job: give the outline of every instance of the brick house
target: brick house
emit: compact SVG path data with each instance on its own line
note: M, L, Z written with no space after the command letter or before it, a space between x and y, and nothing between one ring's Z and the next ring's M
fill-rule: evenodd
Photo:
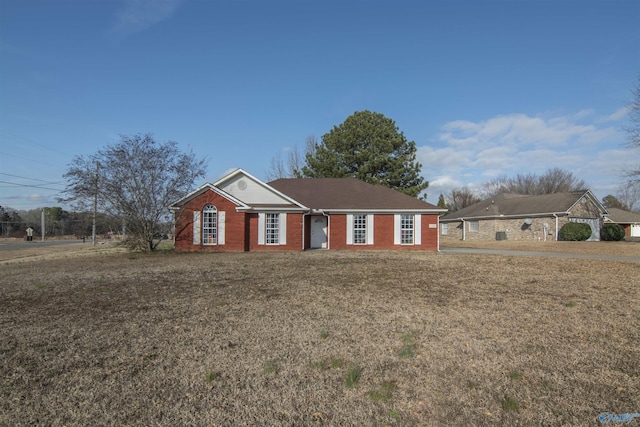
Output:
M599 240L603 216L608 212L589 189L576 192L558 193L534 196L514 194L502 194L492 197L460 210L448 214L440 218L440 237L444 240L557 240L560 228L568 222L580 222L589 224L593 230L589 240Z
M439 250L438 224L439 215L446 211L433 205L380 185L372 185L354 178L282 179L266 183L238 168L212 184L205 184L172 205L175 227L175 250L180 251L279 251L283 250L298 251L310 249L357 250Z

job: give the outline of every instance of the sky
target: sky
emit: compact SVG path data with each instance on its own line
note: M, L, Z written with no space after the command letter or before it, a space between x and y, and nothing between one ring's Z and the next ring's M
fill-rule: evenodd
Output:
M435 204L439 196L461 186L479 190L489 179L520 174L540 174L558 166L585 181L598 198L617 193L624 168L640 164L640 151L626 148L626 109L640 75L640 1L634 0L437 0L258 0L0 0L0 205L20 210L62 205L57 200L65 186L63 175L75 156L88 156L128 135L151 133L158 142L177 141L179 149L208 159L207 177L194 187L214 181L233 168L240 168L265 181L275 157L285 158L294 147L302 150L309 135L319 139L356 111L371 110L392 119L408 140L415 142L422 175L429 182L428 201Z

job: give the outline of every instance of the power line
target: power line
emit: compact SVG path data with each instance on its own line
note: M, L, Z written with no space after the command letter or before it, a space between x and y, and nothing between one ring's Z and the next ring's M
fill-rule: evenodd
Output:
M4 129L0 128L0 132L3 132L16 138L20 139L29 143L40 147L51 151L59 154L68 155L68 153L48 147L48 146L41 144L30 139L16 134L8 131Z
M43 189L48 190L56 191L60 191L60 189L49 188L47 187L36 185L30 185L26 184L14 183L6 181L1 181L0 179L0 183L9 184L13 186L31 188Z
M26 179L30 180L43 182L47 184L60 184L66 182L64 181L55 181L57 182L42 180L40 179L27 177L10 174L0 172L0 175L3 175L17 178Z
M0 154L17 158L21 159L26 160L33 163L37 163L48 166L54 167L58 167L61 165L56 165L49 163L44 162L25 157L3 152L0 152Z

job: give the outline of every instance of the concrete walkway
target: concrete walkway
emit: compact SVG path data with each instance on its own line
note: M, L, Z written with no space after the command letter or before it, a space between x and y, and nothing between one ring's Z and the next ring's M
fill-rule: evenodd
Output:
M640 257L616 255L592 254L581 254L545 251L544 252L528 251L502 250L486 249L464 248L441 248L439 252L446 254L483 254L509 256L531 256L540 257L563 258L598 260L618 261L640 263Z

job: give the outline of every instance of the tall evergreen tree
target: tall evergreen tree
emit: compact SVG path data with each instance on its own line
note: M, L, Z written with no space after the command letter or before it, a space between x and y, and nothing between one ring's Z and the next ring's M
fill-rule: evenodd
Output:
M305 156L306 163L302 170L302 176L315 178L326 177L354 177L373 184L379 184L400 191L415 198L429 185L420 174L421 164L416 159L416 145L414 141L409 141L398 128L394 121L381 114L365 110L357 112L347 118L341 125L337 126L323 136L321 141Z

